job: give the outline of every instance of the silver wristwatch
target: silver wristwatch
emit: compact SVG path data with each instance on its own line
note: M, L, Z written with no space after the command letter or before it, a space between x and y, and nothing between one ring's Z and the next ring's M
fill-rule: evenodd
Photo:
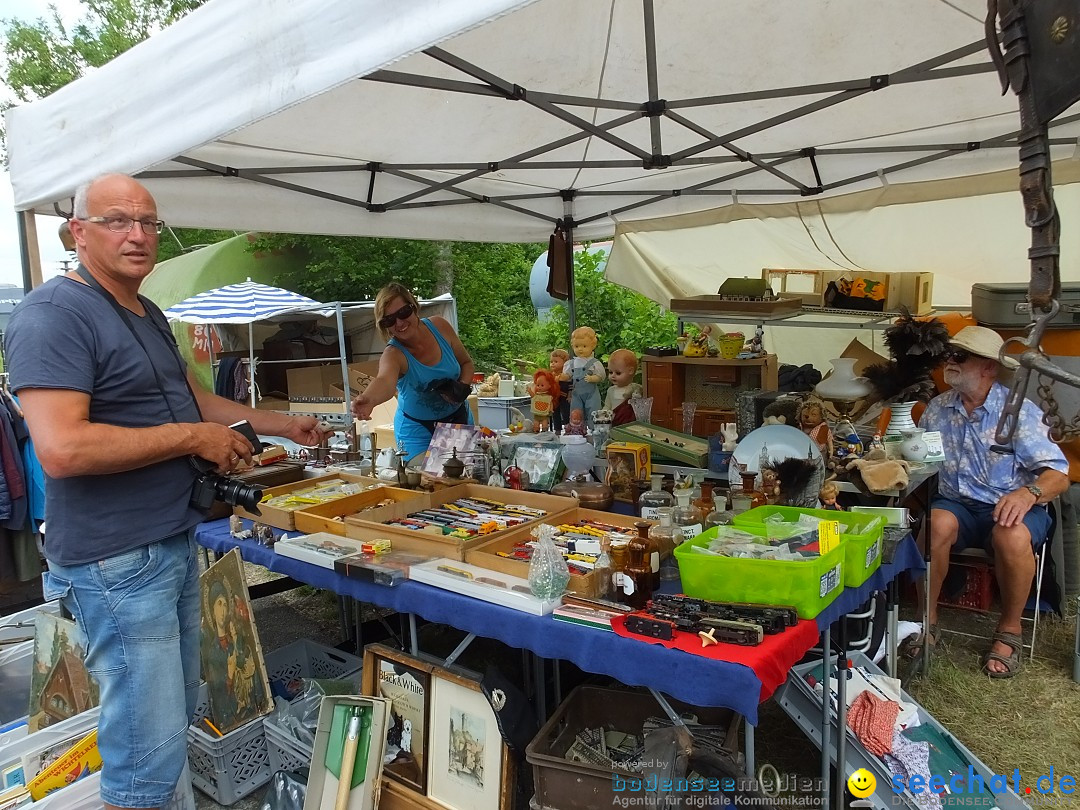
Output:
M1042 498L1043 493L1042 489L1038 486L1034 484L1030 484L1023 487L1034 495L1037 501Z

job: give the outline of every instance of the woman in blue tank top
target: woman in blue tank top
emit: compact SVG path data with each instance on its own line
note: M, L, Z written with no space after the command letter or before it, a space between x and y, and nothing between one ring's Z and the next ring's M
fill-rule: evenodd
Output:
M378 374L363 393L354 399L351 410L358 419L369 419L374 407L397 395L398 406L394 422L395 439L412 459L428 449L436 423L473 424L472 415L467 403L474 367L472 360L450 323L441 317L420 318L418 302L411 292L398 283L391 283L380 290L375 299L374 313L377 325L387 345L381 356Z

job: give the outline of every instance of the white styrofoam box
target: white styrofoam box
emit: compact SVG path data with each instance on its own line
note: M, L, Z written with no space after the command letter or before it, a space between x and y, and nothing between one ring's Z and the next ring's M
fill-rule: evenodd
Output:
M26 715L28 710L34 651L34 640L29 640L4 648L0 648L0 723L6 725Z
M104 804L100 796L100 771L78 781L62 790L51 793L32 805L35 810L103 810ZM185 762L175 793L170 801L162 810L195 810L196 807L188 764Z
M97 726L100 707L94 707L80 714L16 739L0 747L0 770L22 761L23 756L33 752L43 750L71 737L82 738Z
M33 639L35 631L34 619L38 613L43 613L59 615L60 610L59 601L52 601L15 613L0 617L0 642L9 642L14 639L25 638Z

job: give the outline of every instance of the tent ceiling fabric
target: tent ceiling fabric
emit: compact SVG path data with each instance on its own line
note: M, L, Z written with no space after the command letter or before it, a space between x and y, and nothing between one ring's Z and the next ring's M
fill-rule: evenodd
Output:
M141 173L169 224L299 232L496 241L542 241L564 213L563 190L572 190L577 238L610 237L619 221L687 213L737 202L762 203L839 195L894 184L982 174L1016 167L1017 99L1002 95L982 40L985 0L910 0L898 4L856 0L721 2L714 0L439 0L212 0L180 22L44 100L7 112L7 134L16 207L52 213L54 202L66 210L75 186L107 170ZM1080 128L1069 111L1052 127L1056 159L1072 155Z

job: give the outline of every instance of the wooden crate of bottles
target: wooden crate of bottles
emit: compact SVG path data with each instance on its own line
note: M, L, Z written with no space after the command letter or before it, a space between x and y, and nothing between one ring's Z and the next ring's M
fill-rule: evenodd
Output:
M533 523L512 530L500 532L498 537L466 550L465 562L502 573L527 579L529 572L529 561L514 556L514 549L532 538L532 531L540 524ZM582 508L575 508L540 522L556 526L575 525L582 521L613 526L622 534L630 535L636 532L635 524L640 521L639 517ZM593 572L578 574L572 572L567 590L593 599L601 594L601 584Z

